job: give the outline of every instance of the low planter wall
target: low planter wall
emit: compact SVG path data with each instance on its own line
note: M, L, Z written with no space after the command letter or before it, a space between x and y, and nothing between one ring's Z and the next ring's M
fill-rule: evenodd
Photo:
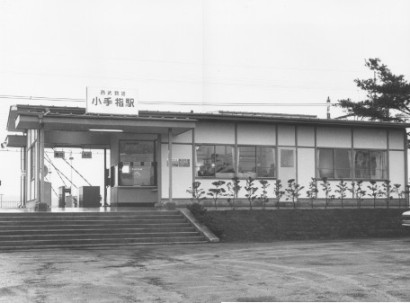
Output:
M268 242L276 240L353 238L368 237L401 237L410 236L410 229L404 229L401 225L401 215L405 210L399 209L287 209L279 210L243 210L207 211L206 216L208 217L205 223L210 229L219 231L218 235L223 242Z

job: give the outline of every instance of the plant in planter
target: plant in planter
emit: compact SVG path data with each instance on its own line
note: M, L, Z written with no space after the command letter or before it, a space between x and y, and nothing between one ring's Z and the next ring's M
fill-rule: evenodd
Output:
M346 182L342 179L341 179L339 183L335 186L338 188L334 191L339 194L339 197L338 197L341 201L342 209L344 206L344 198L346 198L346 193L348 190L348 186Z
M205 191L201 188L200 189L201 183L197 181L196 181L192 183L192 187L189 188L186 192L190 193L191 195L191 201L194 203L200 204L202 200L206 199L205 195Z
M323 192L324 190L325 196L325 208L327 208L330 197L331 190L331 186L330 183L326 177L325 177L321 179L322 181L322 183L320 184L322 187Z
M208 191L207 195L211 197L213 199L216 210L217 208L217 201L219 197L225 194L226 190L222 187L226 182L221 180L216 181L212 182L212 185L214 185L214 188L210 188Z
M234 211L235 209L235 205L237 197L238 199L238 194L241 188L243 188L238 184L240 183L240 179L237 177L235 177L230 180L232 181L227 183L227 188L228 192L226 194L227 198L228 197L227 201Z
M366 187L371 191L368 195L369 196L373 197L374 207L375 209L376 207L376 199L379 195L380 197L380 189L376 182L377 181L371 180L370 183L370 185Z
M300 196L300 192L304 187L305 186L301 186L297 183L296 183L295 179L289 179L288 182L288 188L285 189L287 197L286 199L289 200L291 199L293 204L293 208L296 208L296 199Z
M311 180L309 183L308 188L309 188L307 192L306 191L307 196L311 201L311 206L313 209L314 200L317 199L318 190L317 186L317 182L315 178L311 178Z
M264 210L266 205L269 201L269 199L267 193L267 189L270 185L267 180L259 180L260 184L261 184L261 188L262 192L258 198L258 199L261 203Z
M276 205L278 209L280 206L280 201L281 197L285 194L285 191L282 190L283 186L280 179L277 179L274 184L274 188L273 186L275 196L276 198Z
M379 196L381 197L385 197L386 199L386 205L388 209L390 207L390 203L393 198L394 197L390 194L392 193L393 187L390 180L385 180L382 185L382 187L379 191Z
M254 185L255 178L254 180L252 177L248 177L248 179L246 179L246 184L244 187L245 191L246 189L246 193L245 195L248 200L250 207L251 211L252 209L252 205L254 201L257 197L257 195L254 195L258 188Z
M362 188L363 184L363 180L358 180L356 184L356 187L353 187L354 191L354 194L357 200L357 205L360 209L362 204L362 203L364 195L365 197L366 191Z

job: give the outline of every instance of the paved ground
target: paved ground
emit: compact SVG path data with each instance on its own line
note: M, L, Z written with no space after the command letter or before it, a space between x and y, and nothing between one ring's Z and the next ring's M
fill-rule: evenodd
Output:
M410 301L410 238L400 239L336 241L318 241L278 242L266 244L222 244L158 246L112 250L58 250L0 253L0 302L160 302L277 301Z

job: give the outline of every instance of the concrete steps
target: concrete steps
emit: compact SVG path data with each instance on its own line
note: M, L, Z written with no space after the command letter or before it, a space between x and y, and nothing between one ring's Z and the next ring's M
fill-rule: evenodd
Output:
M111 212L80 212L72 213L68 212L54 213L47 212L5 213L0 213L0 251L52 248L113 248L121 246L194 243L207 243L205 237L178 211L146 211Z

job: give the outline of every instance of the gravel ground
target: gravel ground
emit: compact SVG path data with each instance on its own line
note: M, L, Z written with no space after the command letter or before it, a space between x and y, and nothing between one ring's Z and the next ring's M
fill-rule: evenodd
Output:
M11 252L0 253L0 302L137 302L220 302L225 301L250 302L261 301L267 302L280 301L410 301L410 238L403 239L318 241L280 241L271 243L212 244L196 245L150 246L135 248L119 248L115 250L58 250Z

